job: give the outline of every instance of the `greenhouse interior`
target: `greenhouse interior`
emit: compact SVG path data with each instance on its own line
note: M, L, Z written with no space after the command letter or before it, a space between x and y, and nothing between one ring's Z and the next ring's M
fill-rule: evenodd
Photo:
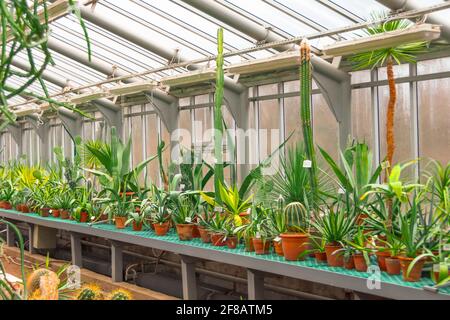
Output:
M93 0L0 0L1 40L0 103L0 300L230 300L245 306L245 300L450 300L450 1L436 0ZM252 314L269 314L271 305L262 305ZM245 309L226 308L229 315Z

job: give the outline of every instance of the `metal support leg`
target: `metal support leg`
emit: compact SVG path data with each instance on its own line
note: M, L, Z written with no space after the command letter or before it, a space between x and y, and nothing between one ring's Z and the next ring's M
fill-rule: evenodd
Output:
M32 254L36 253L36 249L35 251L33 244L34 240L34 224L29 223L28 225L27 223L28 229L29 247L29 253Z
M72 264L82 268L82 252L81 239L81 235L76 233L71 233L70 236L71 242L71 246Z
M255 270L249 269L247 269L248 294L248 299L251 300L260 300L264 299L264 277L263 273Z
M122 282L123 280L123 254L122 249L123 245L120 243L113 241L111 241L111 261L112 271L111 275L113 283L114 282Z
M12 247L15 245L15 232L11 226L7 225L6 226L6 242L7 246Z
M181 273L182 277L183 297L184 300L197 300L197 283L196 279L195 260L194 258L188 256L180 255L181 259Z

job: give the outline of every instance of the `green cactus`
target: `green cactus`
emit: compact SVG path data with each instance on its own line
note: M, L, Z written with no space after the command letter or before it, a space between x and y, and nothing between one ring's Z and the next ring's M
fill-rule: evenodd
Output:
M131 294L127 291L123 289L116 289L109 294L108 299L109 300L130 300L132 299Z
M80 290L77 296L77 300L100 300L103 298L103 294L101 288L98 286L94 284L89 284L84 286L80 289Z
M300 57L301 61L299 70L300 76L300 83L301 87L300 92L300 111L303 135L305 146L306 155L311 162L310 175L310 185L314 204L317 199L317 185L316 166L313 136L311 121L311 92L312 82L310 56L310 47L306 39L303 39L300 46Z
M302 203L298 202L291 202L286 206L284 210L286 224L288 232L301 232L306 233L309 227L309 223L308 212L306 208Z

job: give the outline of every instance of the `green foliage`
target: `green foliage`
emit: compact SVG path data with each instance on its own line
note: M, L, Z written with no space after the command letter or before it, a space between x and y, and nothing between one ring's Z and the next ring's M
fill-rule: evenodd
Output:
M172 213L172 219L175 224L188 224L193 223L196 215L197 209L187 195L180 195L179 197L175 198L174 203L175 203L175 207Z
M311 222L314 227L321 235L325 239L327 243L342 243L354 232L355 228L356 216L351 214L347 213L344 207L338 204L334 205L330 205L327 211L320 214L316 214L315 220Z
M405 62L412 63L416 62L415 55L426 52L427 46L427 42L414 42L412 43L403 44L392 47L377 49L369 52L365 52L353 55L350 59L354 66L354 68L358 70L363 69L368 69L383 66L388 59L391 59L398 64ZM371 36L381 34L387 32L406 29L413 24L407 20L391 20L391 19L384 22L373 25L364 30L367 35ZM376 13L372 14L372 20L380 20L386 18L389 13Z

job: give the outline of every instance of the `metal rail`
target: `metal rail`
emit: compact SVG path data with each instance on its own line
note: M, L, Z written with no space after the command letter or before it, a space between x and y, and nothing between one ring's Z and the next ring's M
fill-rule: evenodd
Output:
M366 278L353 276L327 270L270 260L254 255L247 255L225 251L221 251L211 248L200 247L188 242L184 244L163 239L146 237L137 233L127 233L97 228L86 224L71 223L40 217L34 214L24 214L13 211L0 210L0 216L9 220L24 222L30 225L36 225L68 231L71 235L72 263L82 268L82 260L81 239L82 235L100 237L108 239L111 243L112 257L112 279L116 282L123 282L123 268L122 249L124 245L135 245L169 251L179 255L181 259L183 294L184 299L197 299L197 285L195 267L195 262L199 259L209 260L247 268L249 298L258 299L264 298L262 291L265 273L279 274L298 279L310 281L392 299L413 299L450 300L450 294L433 292L419 288L382 281L379 289L369 289Z

